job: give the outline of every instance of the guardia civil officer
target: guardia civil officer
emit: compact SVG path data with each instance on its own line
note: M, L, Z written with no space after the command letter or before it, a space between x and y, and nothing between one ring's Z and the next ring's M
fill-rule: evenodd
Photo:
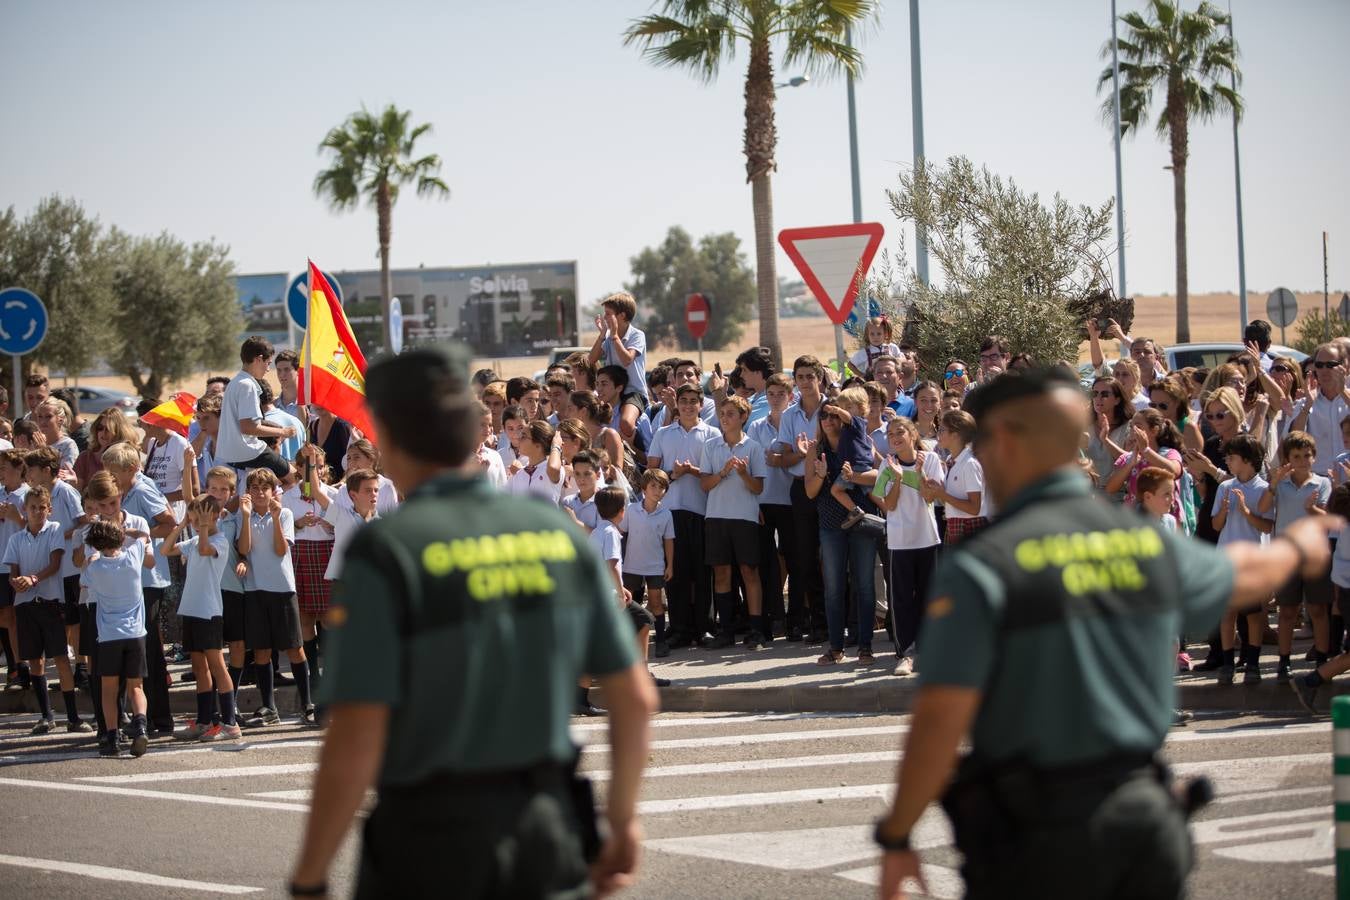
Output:
M975 449L1002 518L946 556L935 575L923 627L920 681L892 810L876 824L876 839L884 849L880 895L885 900L902 897L902 879L918 877L919 862L911 846L921 814L941 795L963 858L967 897L1173 898L1182 896L1192 856L1183 806L1169 787L1165 767L1155 761L1172 717L1175 634L1207 632L1229 604L1241 607L1268 597L1296 572L1311 578L1328 566L1327 533L1343 524L1332 517L1306 517L1265 547L1248 543L1219 548L1163 532L1142 516L1097 498L1076 463L1087 403L1073 373L1063 368L997 377L966 400L977 422ZM969 734L970 752L958 763L958 743Z
M327 621L328 661L324 687L331 717L313 787L312 806L291 886L292 896L322 896L334 856L369 785L376 785L379 798L365 825L356 897L582 897L614 890L633 878L641 836L634 809L656 696L599 560L561 512L537 500L495 492L475 466L461 471L478 439L465 363L451 348L424 348L370 366L366 389L385 468L407 499L397 512L360 530L348 548ZM608 839L600 847L587 785L574 780L576 752L567 731L576 685L583 672L599 679L609 709L612 776L608 786Z

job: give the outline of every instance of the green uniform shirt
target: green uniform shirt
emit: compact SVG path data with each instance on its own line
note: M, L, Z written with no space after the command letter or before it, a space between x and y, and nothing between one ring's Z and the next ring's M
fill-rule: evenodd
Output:
M326 643L327 663L321 701L389 704L392 714L380 784L390 786L415 784L436 773L518 769L550 760L566 763L576 755L567 730L580 674L603 676L629 668L637 659L632 629L617 607L608 575L582 535L562 512L537 500L498 494L483 478L444 474L419 487L395 513L360 529L347 549L341 578L334 586Z
M1077 469L1062 470L1025 489L1007 505L1001 520L946 554L935 575L922 634L921 684L972 687L984 694L972 731L972 753L986 762L1019 758L1038 766L1053 766L1135 751L1152 752L1161 746L1174 708L1175 641L1182 632L1206 632L1220 619L1233 586L1233 570L1225 555L1211 545L1164 532L1143 516L1094 497L1088 482Z

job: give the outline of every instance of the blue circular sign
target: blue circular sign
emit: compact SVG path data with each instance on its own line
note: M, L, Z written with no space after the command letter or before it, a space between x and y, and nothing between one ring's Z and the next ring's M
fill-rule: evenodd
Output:
M309 299L307 292L308 273L306 272L295 277L288 288L286 295L286 307L291 318L300 329L304 330L307 326L307 319ZM340 283L328 273L322 272L324 276L336 294L339 304L343 305L343 293Z
M390 338L391 348L394 354L400 354L403 349L404 338L403 331L404 320L400 301L398 297L393 297L390 302L389 317Z
M30 353L42 343L48 329L48 316L44 305L36 295L22 288L8 288L0 292L0 353L19 355Z

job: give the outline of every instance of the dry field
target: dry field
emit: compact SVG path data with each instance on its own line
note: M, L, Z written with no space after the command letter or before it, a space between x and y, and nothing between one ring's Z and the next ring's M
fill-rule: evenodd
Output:
M1240 340L1237 294L1192 294L1190 317L1193 342ZM787 359L809 352L824 359L834 356L834 340L831 325L825 317L780 319L780 330ZM1138 297L1133 334L1155 338L1164 344L1170 343L1175 336L1175 308L1171 296ZM505 377L532 375L544 366L546 357L475 360L475 367L492 367ZM736 347L705 351L705 359L709 368L716 359L728 365L738 351L754 343L757 325L753 320L746 327L741 344ZM180 389L198 393L210 374L233 375L232 370L224 373L200 373L179 384L166 388L165 394ZM131 384L125 377L85 378L85 383L131 391ZM1253 318L1265 317L1266 293L1251 293L1249 297L1249 313ZM1302 312L1322 308L1322 294L1297 294ZM1340 291L1334 291L1330 299L1333 310L1339 302ZM846 348L850 353L856 346L846 334ZM594 338L593 332L583 336L583 343L589 344ZM1294 327L1290 326L1287 336L1291 342L1295 336ZM1085 343L1080 356L1086 360ZM1274 340L1280 342L1277 328Z

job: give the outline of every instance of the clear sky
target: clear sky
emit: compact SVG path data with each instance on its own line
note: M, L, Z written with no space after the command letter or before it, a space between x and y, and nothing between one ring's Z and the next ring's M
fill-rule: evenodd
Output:
M311 192L321 137L363 103L374 109L392 101L435 127L423 149L441 153L452 200L432 203L407 194L394 211L392 257L396 267L578 259L581 298L591 299L628 279L628 259L677 224L696 234L735 230L753 261L751 202L741 153L743 53L708 87L681 71L653 69L620 40L626 22L650 9L643 0L510 0L481 4L402 0L379 4L350 2L126 3L0 1L0 52L8 73L0 84L5 138L0 144L0 201L26 212L45 194L71 195L104 220L137 234L167 230L189 240L213 237L229 245L240 272L300 271L307 255L332 270L377 266L374 212L334 215ZM961 153L1032 190L1096 204L1115 192L1110 132L1099 120L1095 82L1110 24L1109 0L922 0L926 150L930 160ZM1342 0L1233 0L1249 110L1241 131L1249 289L1321 289L1321 231L1330 231L1332 289L1350 286L1349 79L1345 67L1350 5ZM851 215L844 83L835 79L779 92L775 228L846 222ZM912 159L908 3L892 0L862 40L868 68L858 88L864 216L886 224L888 247L899 230L883 194ZM1189 169L1190 281L1193 292L1237 289L1231 125L1225 120L1194 128ZM1172 189L1165 143L1147 131L1124 147L1129 293L1171 292L1174 285ZM1120 0L1121 11L1142 6L1141 0ZM780 252L779 275L794 274Z

